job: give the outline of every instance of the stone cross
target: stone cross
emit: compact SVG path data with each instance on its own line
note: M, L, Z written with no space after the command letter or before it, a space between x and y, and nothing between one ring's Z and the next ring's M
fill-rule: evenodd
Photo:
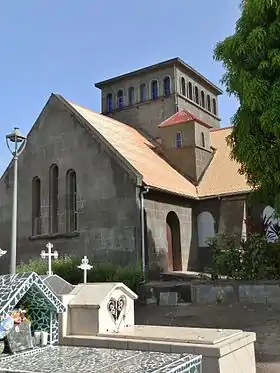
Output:
M49 242L46 246L46 247L48 250L46 253L45 250L42 250L41 253L41 258L44 259L48 258L48 270L47 274L50 275L52 275L53 274L52 269L52 258L57 259L58 257L58 253L55 249L53 253L52 250L53 246L54 245Z
M77 267L85 272L84 273L84 283L87 283L87 271L92 269L93 266L90 265L87 256L84 256L83 260L82 258L81 265Z

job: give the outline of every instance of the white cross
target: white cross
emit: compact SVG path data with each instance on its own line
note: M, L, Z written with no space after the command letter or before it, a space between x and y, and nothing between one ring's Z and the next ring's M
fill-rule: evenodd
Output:
M41 253L41 258L44 259L48 258L48 270L47 274L50 275L52 275L53 274L52 269L52 258L57 259L58 257L58 253L55 249L53 253L52 252L53 244L52 244L49 242L46 246L46 247L48 250L46 253L45 250L42 250Z
M92 269L93 266L90 265L87 256L84 256L83 260L82 258L81 265L77 267L85 272L84 273L84 283L87 283L87 271Z

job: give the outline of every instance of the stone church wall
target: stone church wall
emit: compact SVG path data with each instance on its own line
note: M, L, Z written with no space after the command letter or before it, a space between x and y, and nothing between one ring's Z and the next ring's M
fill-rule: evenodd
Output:
M32 258L39 258L40 252L49 240L53 243L60 256L64 254L73 254L80 257L84 255L93 256L97 260L113 260L120 263L139 260L140 250L137 246L140 229L140 216L138 198L134 181L107 148L84 128L54 97L35 125L28 137L27 146L19 161L19 194L18 217L18 261L27 261ZM3 175L0 184L0 248L9 251L10 245L12 201L12 168ZM78 228L76 232L66 234L66 174L69 169L75 169L77 180L77 200ZM49 172L50 166L55 163L58 165L59 171L59 209L58 213L59 229L57 234L49 234ZM41 179L41 208L42 234L32 238L32 180L35 176ZM7 270L8 254L0 260L0 270Z
M193 238L192 209L191 201L187 199L174 196L162 193L149 192L145 200L146 228L146 234L147 254L150 268L158 266L167 271L167 253L168 249L167 244L166 221L168 213L174 211L178 218L180 223L181 246L182 264L182 270L188 270L192 260L191 256L192 248L195 249L193 245Z

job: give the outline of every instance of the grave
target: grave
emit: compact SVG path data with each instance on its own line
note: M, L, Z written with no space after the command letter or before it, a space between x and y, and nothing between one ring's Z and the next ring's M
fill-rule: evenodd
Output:
M62 296L62 299L68 308L68 312L62 315L62 327L68 328L68 334L96 335L99 333L105 333L109 332L113 333L123 329L128 326L134 325L134 300L137 299L137 295L122 283L111 283L86 283L77 285L69 295Z
M198 328L134 325L134 301L138 296L121 283L105 283L101 284L80 284L68 295L63 296L63 301L68 310L62 315L61 332L61 344L71 346L81 346L99 348L147 351L171 354L186 354L202 356L202 372L213 373L256 373L254 346L256 338L255 333L247 332L240 330L230 330ZM191 370L182 370L182 372L191 372Z
M0 335L4 349L3 353L12 353L32 349L41 345L54 344L58 342L59 331L58 322L58 314L64 312L65 308L62 303L36 273L24 273L13 275L4 275L0 276Z

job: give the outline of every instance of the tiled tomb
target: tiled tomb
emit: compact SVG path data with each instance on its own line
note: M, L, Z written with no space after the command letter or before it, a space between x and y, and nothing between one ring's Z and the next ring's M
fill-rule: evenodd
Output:
M134 301L138 296L121 283L106 283L104 284L82 284L78 286L68 295L62 296L63 302L68 311L61 316L61 341L62 345L113 348L128 350L135 350L171 353L182 353L202 356L202 371L206 373L256 373L255 357L254 352L255 333L247 332L240 330L223 330L217 329L152 326L134 325Z
M27 318L25 321L12 323L11 328L3 339L5 343L5 352L7 352L7 345L9 348L9 352L17 352L22 350L35 347L34 339L32 337L33 331L44 332L47 336L47 343L57 343L59 337L58 314L64 312L65 308L62 303L36 273L23 273L14 275L4 275L0 276L0 326L3 326L7 320L11 321L11 315L17 310L16 314L20 313L18 310L22 309L27 310Z
M154 352L150 352L108 349L101 349L78 347L55 346L31 355L19 355L4 361L0 361L0 373L8 372L50 373L48 372L63 373L90 373L94 372L111 373L202 373L201 368L201 358L195 356L184 354L169 354Z

